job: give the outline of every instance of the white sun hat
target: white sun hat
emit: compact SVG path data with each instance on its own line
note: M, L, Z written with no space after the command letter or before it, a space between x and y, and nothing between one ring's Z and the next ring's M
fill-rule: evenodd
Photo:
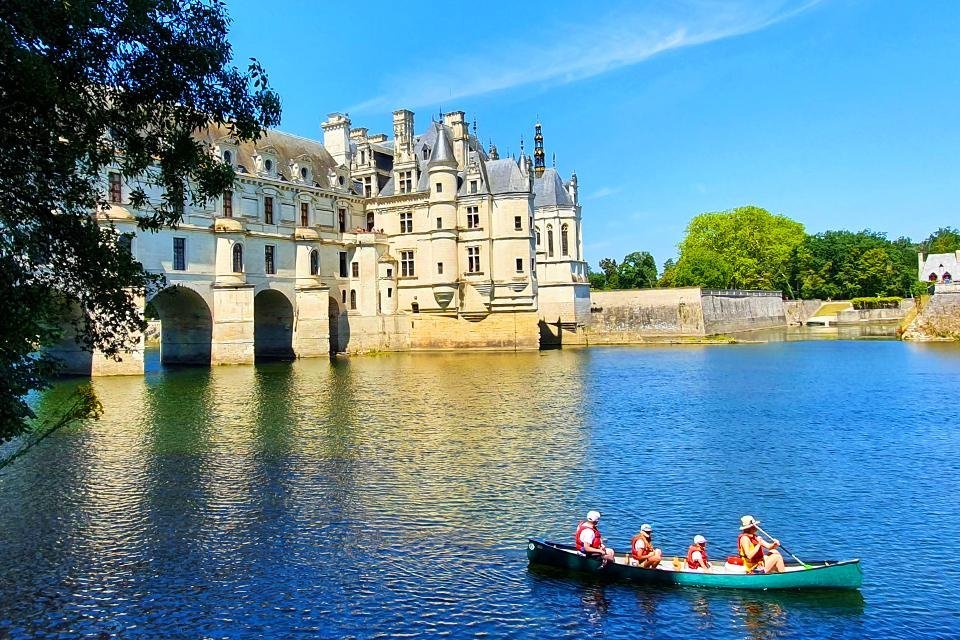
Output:
M590 510L587 515L587 520L591 522L597 522L601 517L601 512L594 510Z
M695 535L693 540L694 544L703 544L707 543L707 541L705 537L701 535L697 534L699 535Z

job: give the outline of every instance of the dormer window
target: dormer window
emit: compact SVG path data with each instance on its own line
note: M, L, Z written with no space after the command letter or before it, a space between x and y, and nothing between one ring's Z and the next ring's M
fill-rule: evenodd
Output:
M309 172L307 168L305 167L301 167L300 171L300 175L303 180L305 180L308 178Z
M424 146L422 151L424 160L428 160L430 155L430 150L428 147Z
M264 163L264 167L265 171L269 173L273 170L273 161L270 159L265 159Z
M472 195L473 194L477 193L478 189L478 181L476 180L471 180L469 184L469 191Z
M231 151L227 150L223 152L223 162L228 165L232 165L232 155Z

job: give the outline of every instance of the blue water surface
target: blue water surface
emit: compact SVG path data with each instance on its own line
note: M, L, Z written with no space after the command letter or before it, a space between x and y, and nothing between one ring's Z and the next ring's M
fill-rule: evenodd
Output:
M956 389L960 387L960 348L884 341L821 341L743 345L601 348L520 354L409 354L208 369L153 369L146 377L96 379L93 384L106 409L101 421L62 431L0 474L0 638L427 638L672 638L949 637L960 624L957 602L960 572L951 543L960 529ZM602 529L610 544L623 550L642 522L650 522L666 555L683 555L694 533L706 535L715 558L734 552L739 516L754 514L800 558L862 558L865 579L860 593L751 593L611 584L527 566L526 536L570 540L578 519L593 508L603 510ZM64 381L37 401L40 412L52 412L76 382Z

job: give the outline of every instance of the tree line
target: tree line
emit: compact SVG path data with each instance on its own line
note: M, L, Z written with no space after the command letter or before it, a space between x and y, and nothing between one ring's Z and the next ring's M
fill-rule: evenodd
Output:
M920 243L904 237L889 240L884 232L835 230L808 235L802 224L785 216L773 214L759 207L748 206L721 212L704 213L692 219L680 244L678 259L666 259L659 273L653 255L644 251L629 253L620 264L610 258L601 259L599 272L591 270L589 275L591 286L596 289L698 286L706 288L766 289L783 291L790 298L844 299L883 296L911 296L926 291L928 284L918 280L917 253L948 253L960 249L960 230L948 227L937 229Z

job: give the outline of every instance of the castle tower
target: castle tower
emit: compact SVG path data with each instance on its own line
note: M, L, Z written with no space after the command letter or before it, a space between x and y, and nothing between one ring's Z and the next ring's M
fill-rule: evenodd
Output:
M429 194L429 220L437 220L437 228L441 230L454 230L457 225L457 184L458 164L453 145L445 127L438 123L436 127L436 140L427 164ZM433 243L433 258L438 265L438 284L457 281L459 272L457 240L455 233L436 231Z
M535 177L541 178L545 170L545 161L542 130L542 124L538 121L535 126L535 134L534 138L535 142L534 159L534 165Z

